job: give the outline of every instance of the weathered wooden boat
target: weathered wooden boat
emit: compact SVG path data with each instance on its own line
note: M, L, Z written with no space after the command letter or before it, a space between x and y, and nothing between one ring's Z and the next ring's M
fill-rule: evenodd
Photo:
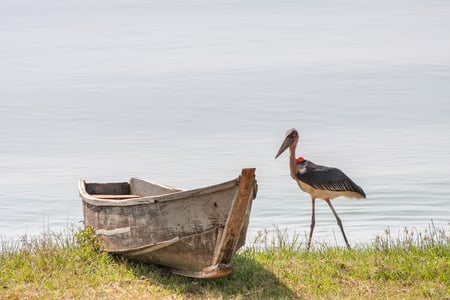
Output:
M79 191L83 204L84 223L95 228L95 233L101 243L102 250L137 260L167 267L175 274L198 278L211 278L223 276L233 272L230 263L233 255L245 242L252 202L257 192L257 184L255 178L255 169L244 169L238 178L212 186L190 190L184 190L132 177L129 182L109 183L88 183L82 178L79 182Z

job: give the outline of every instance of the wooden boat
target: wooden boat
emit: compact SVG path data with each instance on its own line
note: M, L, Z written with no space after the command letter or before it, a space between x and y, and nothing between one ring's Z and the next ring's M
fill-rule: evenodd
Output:
M129 182L109 183L88 183L82 178L79 182L79 192L82 199L85 224L93 227L101 243L102 250L140 261L166 266L175 274L198 278L211 278L223 276L233 272L230 263L233 255L245 242L252 202L257 192L257 184L255 178L255 169L243 169L241 175L237 178L220 184L192 190L184 190L132 177Z

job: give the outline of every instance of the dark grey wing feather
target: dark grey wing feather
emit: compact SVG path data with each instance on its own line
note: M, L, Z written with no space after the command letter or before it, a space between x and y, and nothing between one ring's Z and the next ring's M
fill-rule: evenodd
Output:
M321 166L306 160L298 164L303 166L302 170L297 172L297 178L303 182L317 189L323 190L336 191L349 191L358 193L366 197L364 190L355 183L343 172L339 169L331 167Z

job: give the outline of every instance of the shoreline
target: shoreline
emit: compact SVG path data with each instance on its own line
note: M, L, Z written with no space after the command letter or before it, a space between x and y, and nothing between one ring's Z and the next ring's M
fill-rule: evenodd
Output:
M233 299L286 298L294 299L311 298L445 298L450 295L449 280L446 270L450 269L450 233L449 227L426 233L406 229L402 236L394 237L387 231L369 244L350 250L339 247L331 247L323 244L308 253L302 240L290 240L282 234L264 243L255 244L239 251L232 260L234 270L231 275L215 279L195 279L173 275L163 268L133 261L100 252L97 239L86 229L70 233L53 233L25 241L21 249L2 243L0 254L1 269L0 282L0 299L48 299L71 298L121 299L125 298L148 299L168 298L173 299Z

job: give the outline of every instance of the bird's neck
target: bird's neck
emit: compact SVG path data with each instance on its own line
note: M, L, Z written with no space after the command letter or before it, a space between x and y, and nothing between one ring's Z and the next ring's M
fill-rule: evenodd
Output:
M295 144L294 146L290 148L290 156L289 160L290 168L290 173L291 177L295 180L296 178L296 174L297 170L296 165L296 160L295 151L296 149Z

